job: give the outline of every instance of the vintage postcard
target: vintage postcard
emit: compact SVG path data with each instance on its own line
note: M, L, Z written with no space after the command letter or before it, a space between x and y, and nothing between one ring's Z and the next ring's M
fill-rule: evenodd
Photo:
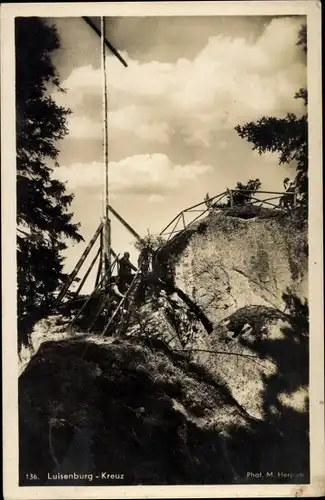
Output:
M321 82L321 5L315 1L224 2L6 3L1 6L2 241L3 295L4 495L6 499L195 498L320 496L325 490L324 444Z

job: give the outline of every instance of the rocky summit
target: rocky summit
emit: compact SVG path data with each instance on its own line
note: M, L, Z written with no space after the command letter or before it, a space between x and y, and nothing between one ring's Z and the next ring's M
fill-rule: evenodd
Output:
M20 470L35 471L39 485L62 485L61 475L72 477L63 484L74 484L73 473L79 476L78 484L141 484L214 484L253 483L262 473L264 482L297 482L296 475L300 474L300 483L309 482L308 349L308 263L307 228L299 215L245 207L214 212L173 237L156 252L152 272L158 285L139 306L134 306L126 329L118 335L112 332L107 336L85 331L80 324L69 330L70 316L57 311L37 324L32 332L29 349L21 353L21 373L19 381L20 435ZM24 484L25 478L22 473L19 483Z

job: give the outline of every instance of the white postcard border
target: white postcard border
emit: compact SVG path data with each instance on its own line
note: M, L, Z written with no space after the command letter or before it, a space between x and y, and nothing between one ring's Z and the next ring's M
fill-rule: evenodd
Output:
M4 495L6 499L23 499L78 498L82 499L133 498L189 498L318 496L325 493L324 429L323 309L322 212L322 172L321 89L321 13L320 1L270 1L250 2L176 2L92 3L2 4L1 9L1 111L2 193L2 262L3 278L2 283L3 375L3 453ZM309 273L310 337L310 421L311 485L264 485L161 486L31 487L18 487L18 391L16 279L16 197L15 106L15 76L14 17L19 16L34 16L44 17L119 16L250 15L307 15L308 48L309 146L310 211L309 218L309 242L310 250Z

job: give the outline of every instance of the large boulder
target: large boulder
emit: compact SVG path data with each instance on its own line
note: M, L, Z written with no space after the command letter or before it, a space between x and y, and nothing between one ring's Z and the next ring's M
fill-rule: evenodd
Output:
M290 293L296 295L302 300L308 297L308 244L307 225L296 215L266 210L249 212L245 209L233 211L212 212L209 216L173 238L165 247L161 253L162 258L173 276L175 284L204 309L206 315L216 324L242 307L250 305L258 305L271 307L284 311L286 307L285 294Z
M278 426L288 438L291 447L295 440L297 453L305 453L302 441L308 446L308 340L309 336L308 313L308 248L307 225L298 215L248 207L213 212L170 240L157 256L156 269L163 279L169 281L195 304L213 325L213 331L210 335L204 332L192 347L193 359L226 386L234 398L251 417L263 422L271 422Z
M219 484L252 482L264 472L263 482L292 482L307 483L309 474L308 352L307 249L307 229L297 216L269 211L229 210L222 213L214 213L173 238L159 253L155 262L155 271L169 287L168 293L134 311L124 338L104 337L68 330L69 321L57 317L45 320L35 327L32 356L19 379L20 437L20 484L26 484L25 474L33 470L38 476L38 484L62 484L56 473L94 473L92 484L103 484L99 473L123 474L123 478L107 479L105 484ZM90 478L85 476L77 484L89 484Z
M187 355L175 353L158 340L124 340L102 339L95 342L90 338L43 343L19 379L20 434L20 485L26 484L25 474L32 470L39 478L34 484L51 485L62 485L60 478L54 479L58 474L76 474L84 479L65 481L64 484L89 484L89 474L94 474L92 484L223 484L248 481L247 472L265 472L271 469L297 472L304 469L306 456L294 454L277 428L268 423L262 423L251 417L232 395L227 387L216 375L210 376L209 371L191 360ZM124 477L102 480L101 471Z

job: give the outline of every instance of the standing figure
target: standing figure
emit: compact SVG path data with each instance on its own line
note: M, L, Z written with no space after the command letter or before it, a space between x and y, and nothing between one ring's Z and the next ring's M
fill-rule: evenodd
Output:
M150 262L151 252L149 248L144 248L140 253L138 260L138 266L141 270L141 272L145 275L149 272L150 266Z
M141 252L139 256L138 262L138 266L141 272L140 283L138 289L137 295L136 302L139 307L144 304L148 296L152 293L152 289L150 292L149 289L151 284L150 279L150 268L151 252L149 248L145 247Z
M280 198L280 206L284 207L285 208L294 208L294 195L296 188L295 180L290 179L286 177L283 182L283 184L285 191L284 195Z
M120 282L119 278L113 278L112 276L111 281L111 293L113 297L114 295L115 300L122 300L120 299L125 297L124 296L120 291L119 288Z
M137 272L137 268L130 262L130 254L126 251L123 256L119 261L119 267L118 274L120 285L120 289L122 293L125 293L132 280L133 275L132 274L132 270Z
M206 205L208 210L211 211L213 208L213 204L210 198L209 193L206 193L206 195L204 199L204 201Z
M109 286L107 290L107 301L109 314L113 314L114 311L124 296L121 292L120 289L120 285L119 278L115 277L111 276Z

